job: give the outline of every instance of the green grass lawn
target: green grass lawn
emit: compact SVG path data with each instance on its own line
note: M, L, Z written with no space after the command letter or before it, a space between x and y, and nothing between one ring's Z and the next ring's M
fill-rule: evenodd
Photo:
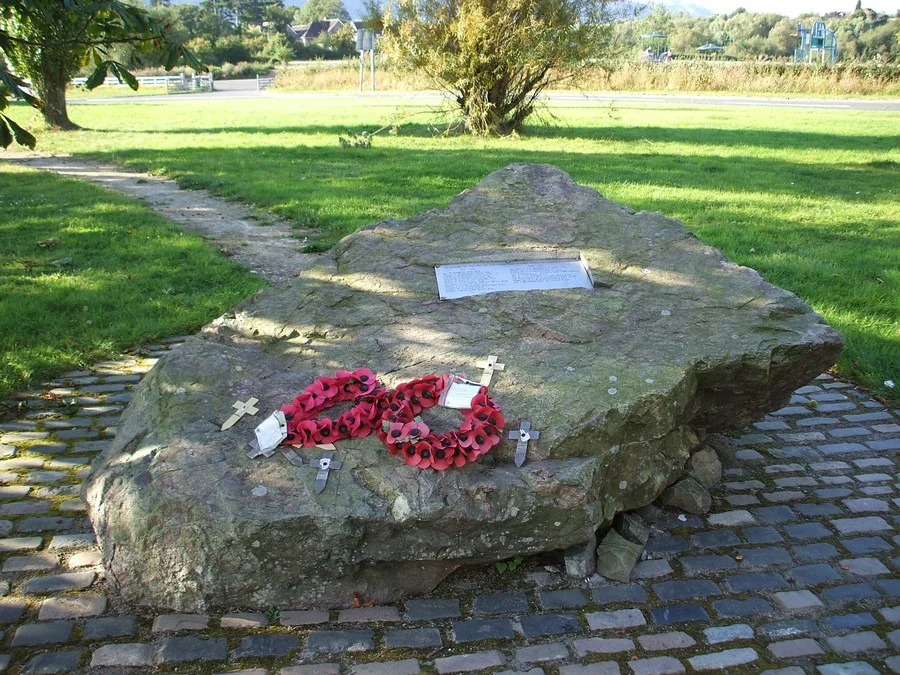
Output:
M139 343L192 332L263 285L258 278L228 260L198 236L190 235L131 199L78 181L0 163L0 398L69 369L90 364L101 358L114 356ZM38 245L54 237L59 243Z
M898 191L900 184L900 117L896 113L757 107L554 104L518 138L477 139L436 134L433 126L442 118L407 101L383 98L327 97L72 106L70 116L88 129L72 134L39 134L40 148L93 157L175 177L185 186L202 187L229 198L252 203L320 232L313 244L322 249L364 224L445 205L451 197L488 173L512 162L552 163L615 201L679 218L703 240L723 250L731 259L759 270L767 280L796 292L845 334L849 344L839 364L840 373L883 392L884 379L900 380L900 214ZM370 149L341 149L337 136L378 128L398 115L420 113L403 121L397 135L379 134Z

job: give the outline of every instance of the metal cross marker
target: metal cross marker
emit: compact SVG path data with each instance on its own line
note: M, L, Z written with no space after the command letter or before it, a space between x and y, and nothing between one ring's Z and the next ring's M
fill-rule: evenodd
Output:
M518 430L510 430L508 434L508 439L517 440L515 455L515 463L517 467L521 467L525 462L527 451L527 445L529 440L537 440L540 436L540 432L531 428L531 423L526 420L521 420Z
M338 460L333 459L333 453L327 451L320 460L311 460L311 467L318 469L318 471L315 482L314 491L317 495L325 489L330 470L336 470L342 468L342 462Z
M336 446L334 444L328 443L326 444L317 444L315 447L319 448L323 450L330 451L336 450Z
M492 378L494 371L503 371L505 368L505 364L496 362L498 355L490 355L484 360L476 362L476 367L485 369L484 370L480 383L483 386L489 386Z
M233 426L236 422L240 420L244 414L255 415L259 412L258 408L254 407L258 402L258 399L250 397L246 402L237 401L232 405L237 411L229 417L221 427L222 431L226 430Z
M281 452L290 463L295 466L300 467L304 466L304 460L303 456L299 454L292 449L287 447L281 447Z

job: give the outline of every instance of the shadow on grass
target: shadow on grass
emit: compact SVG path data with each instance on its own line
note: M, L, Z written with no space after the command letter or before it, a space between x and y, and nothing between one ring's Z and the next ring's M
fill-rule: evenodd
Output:
M701 128L602 126L568 126L564 124L528 125L522 134L528 138L598 141L629 143L673 143L697 146L752 147L779 149L789 148L805 151L820 149L857 151L867 149L883 149L897 146L897 138L891 134L873 134L845 135L810 132ZM311 134L340 136L352 133L373 132L381 127L377 125L342 125L303 124L288 126L271 126L186 127L166 130L162 133L170 135L260 134L264 135ZM447 125L403 122L398 125L402 136L417 138L438 138ZM121 133L121 129L113 128L84 128L95 133Z

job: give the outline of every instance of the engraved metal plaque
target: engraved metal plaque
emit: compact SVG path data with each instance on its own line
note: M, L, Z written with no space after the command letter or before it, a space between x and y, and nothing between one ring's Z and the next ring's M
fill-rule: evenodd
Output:
M527 291L578 288L593 289L593 281L583 256L575 259L526 260L499 262L480 262L438 265L435 269L440 299L446 300L504 291Z

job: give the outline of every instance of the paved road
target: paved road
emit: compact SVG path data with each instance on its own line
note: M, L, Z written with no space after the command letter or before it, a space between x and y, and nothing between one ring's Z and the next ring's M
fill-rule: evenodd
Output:
M551 92L544 97L554 102L577 102L589 105L594 103L647 104L656 106L677 105L703 105L783 107L796 108L844 110L866 110L900 112L900 99L834 99L692 95L641 94L597 92ZM370 101L374 99L388 101L403 100L415 103L438 102L444 95L435 91L399 92L299 92L285 93L273 91L256 91L256 80L216 81L217 92L203 94L151 95L138 97L71 100L71 104L115 104L175 102L206 100L221 100L254 98L323 99L354 99Z

